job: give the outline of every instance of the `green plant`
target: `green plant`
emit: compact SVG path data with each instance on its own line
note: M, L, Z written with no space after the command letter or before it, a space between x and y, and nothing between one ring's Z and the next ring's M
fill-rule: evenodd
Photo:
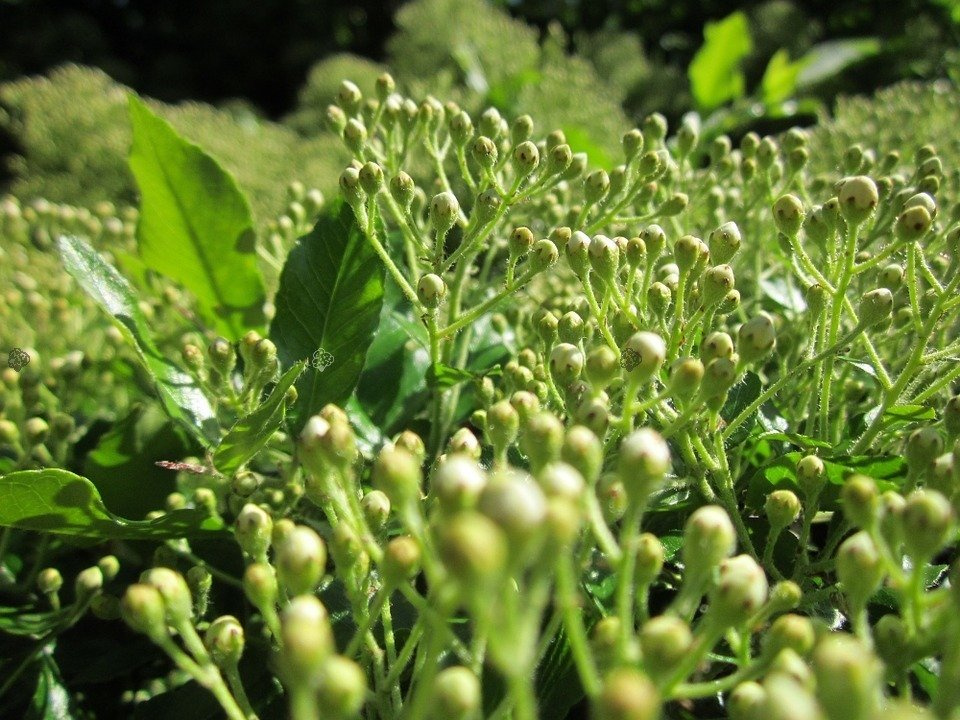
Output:
M132 474L126 484L83 475L82 452L44 383L10 369L4 376L0 521L8 604L0 628L28 640L9 664L3 693L35 676L24 702L40 710L71 695L57 665L84 624L123 620L145 643L151 667L128 681L129 701L160 715L179 698L207 697L207 716L251 717L566 717L583 700L597 719L709 716L830 718L951 717L960 703L960 630L955 583L957 396L958 245L957 96L944 85L895 87L873 102L848 102L816 131L712 140L706 148L692 116L672 132L657 114L621 137L621 165L597 170L557 132L491 108L475 114L429 96L416 103L383 74L372 98L345 80L324 115L353 158L339 176L340 194L290 250L251 242L250 209L229 173L133 96L128 100L134 144L130 163L143 198L126 273L144 276L133 285L85 238L96 227L5 201L2 228L18 252L43 228L75 281L113 321L116 346L137 364L144 388L137 397L163 410L179 443L161 463L177 472L175 489L151 507ZM158 275L173 284L184 313L151 320L148 301ZM80 569L73 603L62 602L60 556ZM256 250L282 268L274 292L257 270ZM94 450L102 462L133 462L104 436Z

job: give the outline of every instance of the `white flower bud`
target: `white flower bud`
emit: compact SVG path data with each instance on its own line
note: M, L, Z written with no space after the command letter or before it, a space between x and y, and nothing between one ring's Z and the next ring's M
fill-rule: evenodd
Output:
M854 176L842 180L837 188L840 211L849 222L859 223L869 218L875 209L879 201L877 186L871 178L864 176Z
M460 209L459 203L455 195L451 192L443 192L434 196L430 204L430 220L435 230L440 234L444 234L450 230L456 222Z
M438 466L431 477L431 493L436 496L445 511L454 511L472 507L487 483L486 474L477 462L469 456L461 454L455 454L446 457Z

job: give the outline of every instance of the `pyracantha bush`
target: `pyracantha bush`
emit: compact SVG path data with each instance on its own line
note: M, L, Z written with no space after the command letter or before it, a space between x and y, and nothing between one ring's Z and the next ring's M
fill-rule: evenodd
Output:
M144 197L136 233L141 264L113 257L130 274L174 276L183 287L185 310L199 328L172 358L163 354L183 328L174 319L152 326L129 283L82 236L100 234L92 220L56 227L56 245L70 273L117 322L117 339L185 438L180 454L160 464L178 471L176 490L142 520L124 520L102 503L111 481L86 481L44 408L47 384L5 374L2 438L8 472L0 483L5 552L33 558L32 568L4 565L7 584L21 593L9 627L65 646L88 607L100 623L121 620L163 655L124 700L149 704L194 683L209 691L227 717L564 718L578 702L597 720L691 717L853 719L954 716L960 703L960 633L955 556L958 474L953 456L960 426L956 363L960 237L953 92L907 86L883 94L874 129L854 102L816 131L704 141L695 115L673 130L656 114L622 136L620 163L605 171L571 149L563 132L491 109L471 114L452 102L398 95L393 77L381 75L371 96L345 80L324 115L353 158L339 176L340 195L290 251L255 245L283 270L269 299L251 270L252 247L231 245L217 257L236 281L225 288L196 246L172 269L150 255L159 201L135 138L149 136L189 158L167 128L134 101L134 167ZM48 557L72 536L112 540L111 553L77 574L74 601L60 603L64 574ZM7 200L3 228L27 244L47 215ZM933 137L910 134L919 96L942 109ZM205 222L228 214L224 207L168 209L163 217ZM252 292L232 302L209 298L211 289ZM23 530L46 530L44 545L32 552ZM233 540L229 552L206 547L216 538ZM152 340L151 327L174 336Z

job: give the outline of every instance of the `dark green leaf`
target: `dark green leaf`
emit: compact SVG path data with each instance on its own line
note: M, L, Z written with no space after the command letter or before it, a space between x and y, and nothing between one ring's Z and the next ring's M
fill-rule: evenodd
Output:
M275 300L276 314L269 332L277 347L282 366L287 367L300 360L312 358L320 349L333 357L330 365L309 366L298 381L297 426L328 403L344 403L356 387L379 320L384 288L383 265L364 237L349 207L339 200L321 216L311 232L299 240L289 255L280 277L280 286Z
M229 475L233 473L257 454L267 443L283 421L286 405L286 393L302 372L305 366L305 362L298 362L285 372L279 380L268 398L255 410L238 421L224 437L214 454L213 463L222 473Z
M140 255L147 266L183 285L197 298L202 315L220 334L237 341L248 329L263 329L265 322L263 311L265 289L255 256L255 235L249 206L233 177L197 146L181 138L166 121L157 116L132 93L128 102L134 137L128 164L140 189L141 207L137 231Z
M154 385L155 390L169 415L183 424L207 447L220 435L210 402L191 377L162 355L154 343L146 320L138 304L138 299L130 284L83 239L62 236L58 242L59 252L67 270L90 296L117 321L127 340L136 350Z
M176 474L156 465L157 461L177 461L190 454L194 444L189 442L184 432L170 421L162 411L154 406L138 406L100 438L96 447L87 455L83 467L84 474L96 487L105 505L113 512L125 517L139 518L162 506L167 495L174 491Z
M388 432L407 424L423 406L426 399L426 373L429 366L429 340L424 325L411 313L411 305L388 275L385 280L383 306L378 327L366 357L366 361L356 391L357 401L371 421Z
M586 695L580 682L579 677L566 634L561 627L551 641L545 654L537 668L535 683L538 709L542 718L564 718L570 709Z
M724 421L729 422L735 418L760 396L762 389L762 384L758 376L752 372L747 372L742 380L731 388L720 414ZM727 445L735 445L742 441L749 433L756 421L757 413L753 415L740 425L727 441Z
M0 525L53 533L100 539L158 539L220 535L225 530L220 520L206 516L202 511L191 509L176 510L152 521L133 521L116 516L107 510L93 484L85 478L62 469L48 469L19 471L0 477Z
M745 92L745 79L739 64L752 50L753 46L746 15L741 11L737 11L719 21L706 23L704 30L704 42L693 58L688 69L691 91L699 107L703 110L711 110L730 100L742 97Z

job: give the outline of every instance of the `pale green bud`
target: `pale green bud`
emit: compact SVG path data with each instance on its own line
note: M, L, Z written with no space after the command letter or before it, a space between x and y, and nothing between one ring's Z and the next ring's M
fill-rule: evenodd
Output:
M864 294L861 298L859 310L860 321L863 326L868 327L875 325L889 319L893 306L893 296L890 290L886 288L878 288Z
M563 441L564 431L562 422L550 412L539 412L532 415L523 426L520 436L520 448L529 459L531 468L534 472L558 457Z
M841 501L845 515L856 527L863 528L871 527L877 518L878 502L879 493L875 481L863 475L855 474L846 479L841 490Z
M135 631L145 634L153 640L160 640L166 638L169 634L166 623L164 602L159 592L154 586L142 583L129 585L120 603L120 614L123 620Z
M551 350L550 365L551 372L561 383L568 384L575 380L579 377L584 365L584 356L578 347L570 343L560 343Z
M374 162L366 162L360 169L358 175L361 186L368 195L376 195L384 185L384 175L383 170L380 165Z
M710 259L719 264L729 263L741 246L742 240L742 235L736 223L731 221L724 224L712 231L709 236L709 245Z
M718 566L722 560L732 555L736 546L736 532L727 514L721 507L714 505L707 505L696 510L687 521L684 531L684 541L682 552L684 563L691 574L700 576Z
M227 615L216 618L205 632L204 643L215 663L220 666L236 666L242 655L245 643L245 639L243 627L235 617Z
M514 148L513 155L513 164L519 175L528 175L538 167L540 160L539 152L535 144L528 140L521 143Z
M730 625L738 625L744 622L765 603L768 593L768 582L763 570L750 555L739 555L720 562L718 580L711 594L710 612L717 621Z
M498 157L498 150L495 142L489 137L482 135L477 137L472 146L472 156L482 168L489 170L496 164Z
M787 194L780 197L773 205L773 217L778 230L788 237L796 237L804 221L805 213L802 203L795 195Z
M778 532L794 521L799 515L801 508L799 500L791 490L778 490L768 494L764 507L771 529Z
M276 602L278 595L278 587L276 573L272 565L265 563L251 563L245 571L242 582L245 595L255 607L260 608L272 607Z
M235 535L242 550L249 556L253 558L260 558L265 556L270 546L273 527L273 521L270 515L260 507L248 502L241 510L237 517Z
M903 539L906 551L916 563L926 562L933 558L950 540L954 529L954 513L949 501L940 493L934 490L918 490L908 495L902 514Z
M420 570L421 552L419 544L412 538L408 536L402 536L391 539L385 549L381 566L384 580L388 586L395 587L416 577Z
M190 622L193 616L193 602L189 588L183 576L169 568L159 567L146 571L141 578L143 582L156 588L163 600L167 621L175 627Z
M737 349L742 359L747 362L754 362L763 358L772 351L776 343L776 333L773 320L767 313L761 312L740 326L738 333Z
M413 501L419 500L421 494L422 478L421 464L417 458L408 451L393 445L387 445L382 448L374 462L371 477L373 487L385 493L393 505L402 507Z
M642 428L628 435L620 444L618 463L618 474L627 492L635 502L645 502L650 493L662 483L671 466L671 453L665 440L657 431L650 428Z
M435 274L430 273L421 277L417 287L417 296L421 303L427 308L431 310L437 309L443 301L445 297L447 288L442 278Z
M470 720L481 707L482 697L480 681L472 671L463 666L453 666L440 670L433 683L431 717L437 720Z
M285 607L281 616L281 632L282 646L278 660L282 674L290 685L313 686L327 659L334 652L334 641L327 610L317 597L311 594L295 596Z
M492 477L481 493L478 503L478 509L497 524L504 532L509 539L515 542L525 542L533 538L542 526L546 517L546 498L539 485L524 473L510 470L497 473Z
M748 681L739 684L731 693L727 699L726 708L730 720L766 720L765 707L767 698L765 689L759 683Z
M300 525L296 527L276 548L276 566L278 580L292 596L314 592L325 570L327 555L326 545L317 533L309 527Z
M391 509L391 504L389 499L383 491L374 490L365 494L361 500L361 508L364 514L364 518L373 531L377 532L383 529L389 517Z
M693 637L689 624L672 615L663 615L651 619L644 624L640 633L640 641L643 654L644 668L651 672L656 676L664 676L669 674L691 650L693 643Z
M502 530L494 522L484 515L470 511L460 513L445 521L439 526L437 547L444 565L452 576L469 587L484 584L500 573L506 560L507 552L506 538Z
M813 665L817 683L817 698L831 720L869 720L877 708L881 693L882 667L869 649L852 636L838 633L831 633L822 639L814 652Z
M451 192L443 192L434 196L430 204L430 221L436 231L441 234L445 234L456 223L460 209L459 203L455 195Z
M704 307L714 307L720 304L735 285L735 276L731 266L726 264L712 267L705 272L701 280L701 290Z
M561 459L576 468L588 483L593 484L598 479L603 460L603 448L599 439L593 431L583 425L575 425L568 430L561 449Z
M665 360L666 352L666 344L660 336L652 332L642 331L631 336L624 345L621 358L621 363L625 371L638 381L643 382L647 381L657 373Z
M875 183L871 178L864 176L854 176L842 180L838 186L838 198L840 211L847 220L852 223L860 223L867 219L874 211L879 201L878 191Z
M614 670L604 678L600 693L594 701L593 713L592 717L596 720L657 720L660 716L660 696L654 684L643 674L631 668L621 667Z
M878 590L883 580L884 572L877 549L867 532L862 531L853 535L842 543L838 549L836 557L836 571L845 593L854 607L862 608L873 594Z

